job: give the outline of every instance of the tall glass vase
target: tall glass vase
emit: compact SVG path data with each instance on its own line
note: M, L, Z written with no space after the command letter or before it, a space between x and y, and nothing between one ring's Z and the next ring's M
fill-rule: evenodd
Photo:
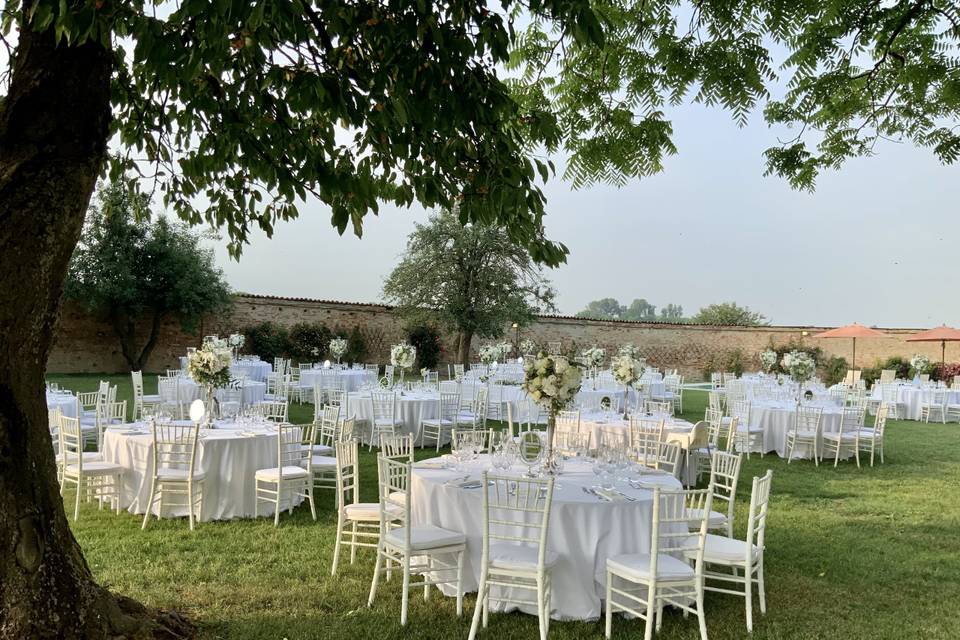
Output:
M212 426L214 420L219 417L219 404L215 396L216 388L211 384L205 385L205 426L209 428Z
M627 421L629 414L629 385L625 384L624 387L623 406L622 404L623 414L623 419Z
M561 466L561 462L555 452L554 446L554 442L556 426L556 412L552 407L549 412L546 434L544 441L544 447L541 467L544 475L555 477L560 475Z

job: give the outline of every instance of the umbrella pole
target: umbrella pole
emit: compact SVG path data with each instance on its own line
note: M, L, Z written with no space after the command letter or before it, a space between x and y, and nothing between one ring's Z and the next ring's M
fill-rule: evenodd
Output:
M942 365L945 365L945 340L941 340L942 348Z
M853 340L853 345L852 366L852 370L855 371L856 369L855 365L856 357L856 337L854 337Z

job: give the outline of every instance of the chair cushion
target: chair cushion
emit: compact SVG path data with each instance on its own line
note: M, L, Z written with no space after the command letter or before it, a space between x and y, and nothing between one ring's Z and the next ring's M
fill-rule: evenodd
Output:
M453 426L453 421L445 419L428 419L426 420L422 420L421 424L425 426L438 427Z
M379 418L374 421L374 426L381 427L391 427L404 424L402 420L396 418L392 420L388 418Z
M800 431L789 431L787 434L788 438L792 436L803 439L814 439L818 435L816 431L802 430Z
M351 520L368 521L378 521L380 517L380 503L357 503L345 505L344 512L347 518ZM389 506L388 511L392 510Z
M141 398L143 403L148 404L156 404L162 402L161 396L156 394L148 395L144 394Z
M102 461L102 454L99 452L84 452L82 453L85 469L88 462ZM55 457L56 462L61 463L63 462L64 458L62 454L57 454ZM71 459L75 459L75 455L71 455Z
M431 525L413 526L410 530L410 540L411 548L415 550L424 550L461 544L465 544L466 539L463 534ZM405 546L406 527L390 530L385 537L385 541L393 546L401 547Z
M310 446L314 456L328 456L332 454L333 448L327 445L319 444L314 444Z
M825 432L821 435L824 440L837 441L847 441L851 442L857 440L857 434L848 432L841 434L838 432Z
M312 466L314 472L323 471L336 471L336 458L331 456L314 455L312 458Z
M390 493L388 497L388 501L400 507L404 507L406 503L406 492L400 491L395 491Z
M120 465L113 463L100 460L95 460L88 463L84 461L83 468L83 475L109 475L122 473L123 469ZM79 470L78 464L66 465L66 472L71 473L77 473Z
M726 514L711 510L707 516L708 524L708 528L712 529L722 527L727 524L727 518ZM698 519L702 518L703 510L699 509L687 509L687 517L691 519ZM691 522L691 526L695 525Z
M748 547L753 561L757 556L760 550L754 545L749 545L744 541L719 535L707 533L703 560L709 563L744 566L746 562ZM696 551L689 551L685 554L691 557L695 556Z
M651 580L650 566L651 558L650 554L625 554L607 558L606 568L618 575L634 581L645 582ZM657 567L657 580L676 580L693 579L695 575L694 569L684 560L665 554L658 554Z
M736 433L740 435L748 433L751 434L756 434L763 433L763 428L758 426L754 426L738 425Z
M867 438L871 439L875 436L875 432L873 429L869 429L861 428L859 431L860 438Z
M490 544L490 563L492 567L507 569L515 569L536 571L538 564L538 548L532 546L513 544L505 542L495 542ZM558 554L548 549L545 554L544 567L553 566L558 558Z
M305 468L294 466L284 466L282 469L274 468L263 469L256 471L255 476L257 479L269 482L277 482L281 474L284 479L306 478L308 474Z
M189 472L187 469L167 468L161 468L157 474L158 479L162 481L172 481L187 482ZM206 477L204 472L199 472L195 470L193 476L193 480L196 481L202 480Z

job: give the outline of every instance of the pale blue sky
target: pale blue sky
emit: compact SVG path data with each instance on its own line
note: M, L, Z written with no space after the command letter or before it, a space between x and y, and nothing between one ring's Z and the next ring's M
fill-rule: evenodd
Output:
M777 140L757 114L746 129L738 129L725 112L689 104L672 112L678 155L667 160L665 173L617 189L603 185L575 192L559 178L548 183L547 234L570 247L569 263L551 272L561 313L574 314L590 300L610 296L627 303L640 296L657 305L680 303L688 315L711 302L733 300L769 316L775 324L843 324L854 321L879 326L924 327L942 323L960 324L960 298L957 294L960 184L957 167L942 167L929 151L892 143L879 144L877 157L850 161L841 171L821 175L815 194L793 191L783 179L763 176L763 150ZM314 202L307 205L298 221L279 224L272 240L257 234L238 263L229 260L222 245L216 253L232 287L246 292L367 302L381 301L381 283L402 252L414 223L428 217L424 209L398 210L386 206L379 217L368 217L363 240L350 236L339 237L329 224L329 211Z

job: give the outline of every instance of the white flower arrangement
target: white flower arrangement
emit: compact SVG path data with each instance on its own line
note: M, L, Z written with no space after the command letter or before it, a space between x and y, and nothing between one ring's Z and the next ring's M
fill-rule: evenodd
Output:
M643 363L627 354L620 353L611 363L611 367L614 379L617 383L625 386L630 386L636 383L642 377L644 370Z
M640 349L634 345L629 343L623 345L619 348L618 355L621 356L626 356L636 361L641 361Z
M769 374L777 362L778 355L773 349L767 349L759 353L759 358L764 371Z
M391 351L391 364L402 369L409 369L415 364L416 358L416 348L406 343L401 343L392 346Z
M816 369L816 364L814 360L808 353L794 350L784 355L781 363L784 370L788 372L791 377L794 381L802 384L812 378Z
M428 368L424 367L425 368L421 368L420 373L422 378L426 379L430 371Z
M497 359L501 362L505 362L513 350L513 345L509 342L502 342L497 345L498 355Z
M232 352L228 341L217 338L213 338L205 341L202 347L188 356L187 371L189 376L196 382L201 385L219 388L228 386L230 382L230 367L232 360Z
M522 388L536 402L550 411L551 415L567 406L581 389L581 369L568 361L566 357L557 355L546 355L541 353L537 357L524 360L524 380Z
M341 337L336 337L330 340L329 347L330 354L339 362L339 361L347 351L347 340Z
M238 349L243 347L245 343L245 337L243 334L235 333L229 336L228 340L229 346Z
M600 367L603 363L607 354L604 349L595 346L586 350L581 354L581 358L585 366L593 368L596 367Z
M523 339L520 343L520 350L522 354L535 354L539 351L537 345L532 339Z
M929 358L921 354L916 354L911 358L910 363L911 367L913 368L917 375L927 373L930 366L930 362Z
M480 347L478 354L481 362L485 364L489 364L498 359L500 352L499 345L488 344Z

